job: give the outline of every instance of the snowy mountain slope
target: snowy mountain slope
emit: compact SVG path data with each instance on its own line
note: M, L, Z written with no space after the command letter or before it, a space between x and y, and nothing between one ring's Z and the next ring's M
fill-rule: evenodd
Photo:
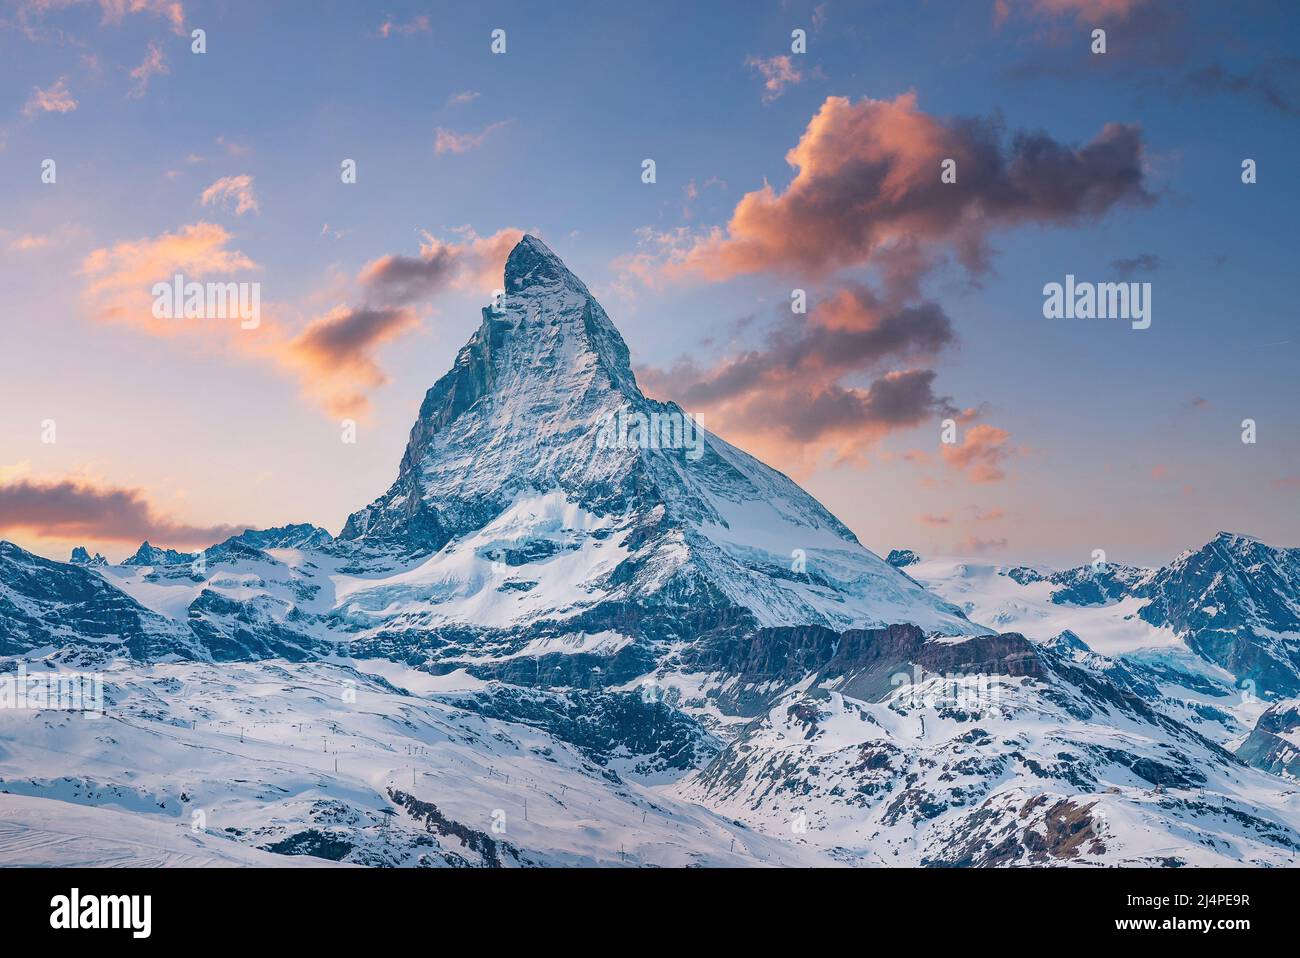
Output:
M1240 685L1262 695L1292 695L1300 690L1300 549L1273 548L1252 537L1222 532L1200 549L1187 551L1162 568L1150 569L1108 564L1099 570L1086 566L1059 571L993 565L977 560L932 560L908 565L907 571L914 579L961 606L973 620L998 628L1013 628L1035 637L1051 637L1067 629L1079 635L1094 649L1105 654L1142 654L1186 648L1205 661L1221 668Z
M1295 780L1300 779L1300 700L1291 699L1279 702L1269 707L1259 718L1252 732L1236 751L1237 756L1252 766Z
M1240 681L1252 683L1261 693L1288 695L1300 694L1300 549L1275 548L1249 536L1221 532L1203 548L1185 553L1141 583L1135 593L1150 599L1140 614L1144 620L1182 634L1193 651L1233 673Z
M402 688L346 663L123 664L106 673L107 714L91 720L79 713L0 710L0 862L32 861L53 831L106 826L114 841L52 850L49 861L95 865L120 854L124 860L177 862L182 853L214 863L267 863L257 850L371 865L721 865L808 864L818 858L620 777L617 772L536 728L501 721ZM132 818L138 825L115 829L107 813ZM475 695L477 684L465 691L446 690L461 699ZM10 796L30 800L11 812ZM191 842L197 812L203 829Z
M150 610L123 591L110 585L93 569L45 560L5 541L0 541L0 655L39 654L58 649L64 657L99 658L115 653L141 658L177 656L190 657L197 653L192 633L182 624Z
M0 863L12 867L110 867L115 868L198 867L329 867L337 863L310 856L287 857L229 841L222 836L192 831L188 822L161 822L153 818L104 806L79 805L57 800L7 794L0 801Z
M851 682L815 678L789 691L739 733L710 765L679 783L677 794L854 863L916 865L1173 865L1295 864L1300 858L1300 792L1238 762L1231 754L1151 708L1098 673L1040 647L1020 674L919 674L875 700L854 699L840 690Z
M1223 745L1240 744L1266 706L1251 686L1190 648L1187 636L1166 625L1152 624L1143 614L1150 600L1136 594L1108 600L1097 597L1114 589L1115 582L1129 581L1138 590L1161 572L1113 565L1089 582L1095 571L1089 566L1057 572L993 564L975 559L936 559L919 561L906 569L917 581L961 607L972 620L998 628L1017 631L1038 643L1076 642L1121 684L1143 697L1149 704Z
M1207 636L1200 624L1192 625L1184 618L1171 618L1152 601L1153 592L1167 583L1189 552L1169 566L1145 571L1113 565L1099 575L1088 566L1057 572L991 564L985 561L944 559L920 561L906 569L917 581L960 606L972 620L998 628L1019 631L1039 642L1068 634L1078 637L1094 652L1125 661L1130 669L1145 671L1153 684L1175 698L1238 714L1245 727L1228 721L1229 737L1245 733L1265 706L1257 698L1270 698L1288 686L1286 680L1273 685L1260 681L1257 671L1228 669L1242 659L1219 661L1205 654ZM1238 622L1230 638L1244 649L1252 645L1254 630L1243 613L1234 609L1220 620ZM1300 662L1300 634L1295 642L1278 640L1275 647ZM1291 602L1291 598L1284 590L1273 597L1276 602ZM1115 598L1101 597L1115 594L1121 582L1128 593Z

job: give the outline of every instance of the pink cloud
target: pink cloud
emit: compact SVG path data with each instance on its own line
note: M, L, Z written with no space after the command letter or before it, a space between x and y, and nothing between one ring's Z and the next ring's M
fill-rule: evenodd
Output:
M999 481L1006 477L1001 465L1011 456L1013 451L1009 443L1011 433L988 424L976 424L967 430L959 444L944 444L941 448L942 457L950 467L964 472L973 483L989 483Z
M84 260L80 272L89 279L86 294L93 316L99 320L125 323L157 335L175 334L182 328L172 320L154 318L152 312L152 285L170 280L178 272L195 281L227 280L237 273L258 270L259 266L240 251L229 248L233 236L219 225L199 221L155 237L121 242L93 250Z
M990 539L973 536L969 536L956 543L954 550L957 555L971 554L983 554L989 552L1005 550L1009 541L1005 538Z
M999 23L1005 21L1016 7L1037 16L1052 17L1073 17L1079 22L1089 22L1127 19L1135 10L1150 4L1152 0L995 0L995 17Z
M421 33L431 33L430 20L427 15L419 15L404 23L399 23L391 18L384 21L377 30L378 36L385 39L395 36L411 36Z
M507 125L508 121L500 121L491 124L477 133L461 133L441 127L436 128L435 143L435 153L439 155L448 153L455 154L461 154L481 147L492 133Z
M109 486L81 480L43 480L21 478L0 483L0 531L22 531L39 538L58 539L86 538L97 541L138 542L147 539L157 544L171 546L206 546L240 532L243 526L189 524L160 513L142 490Z
M78 102L67 89L66 78L61 77L47 89L34 88L23 109L23 115L31 117L43 112L66 113L77 110Z
M918 110L915 94L907 93L891 101L828 97L786 158L796 175L783 193L768 184L743 196L726 226L693 237L687 246L674 245L663 268L670 277L697 276L717 281L741 274L773 271L817 277L843 267L883 263L881 258L901 250L913 258L911 269L921 268L932 259L925 251L936 244L950 245L972 273L987 269L987 236L992 229L1030 222L1068 225L1103 213L1118 204L1153 202L1144 185L1141 137L1136 127L1110 123L1084 147L1065 146L1042 134L1017 134L1006 147L996 119L940 120ZM940 182L941 162L949 157L957 162L957 184Z
M176 0L21 0L19 7L19 19L26 25L33 19L38 19L50 12L78 6L98 6L102 13L102 23L111 25L121 23L128 15L147 14L162 18L170 23L173 32L179 35L184 34L184 6Z
M304 391L333 415L357 417L369 410L368 393L390 381L374 357L378 347L399 338L418 326L418 319L411 310L404 308L353 308L341 306L314 320L300 333L289 341L277 344L274 353L277 361L297 374Z
M151 42L148 46L145 57L141 64L130 71L129 76L133 82L128 96L132 98L139 98L143 97L153 76L169 74L169 70L166 64L161 50L156 44Z
M739 351L705 368L686 357L668 369L640 368L637 376L647 391L713 417L712 425L752 450L793 463L794 470L810 469L817 458L829 455L838 462L860 459L864 450L892 431L961 412L933 390L934 371L909 365L936 355L953 342L951 323L937 303L895 307L864 286L852 285L840 289L813 307L806 318L790 315L769 332L762 348ZM869 386L849 381L849 376L874 375Z

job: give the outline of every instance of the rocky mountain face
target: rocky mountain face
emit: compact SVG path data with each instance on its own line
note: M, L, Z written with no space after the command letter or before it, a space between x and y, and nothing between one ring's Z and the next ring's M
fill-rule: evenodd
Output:
M42 559L8 542L0 541L0 656L25 656L33 653L55 655L60 662L83 662L115 655L141 660L198 654L193 636L184 625L150 610L88 568Z
M1201 549L1184 554L1134 587L1134 594L1150 600L1140 614L1144 621L1171 629L1183 636L1194 651L1264 692L1289 695L1300 693L1300 549L1273 548L1251 537L1221 532Z
M1050 602L1068 606L1107 606L1129 598L1139 600L1138 616L1152 627L1168 629L1182 638L1195 653L1220 667L1262 695L1293 695L1300 691L1300 549L1271 547L1250 536L1221 532L1202 548L1184 553L1165 566L1153 569L1113 564L1090 565L1054 572L1016 566L1005 574L1024 587L1040 582L1051 584Z
M883 561L793 481L705 430L679 407L641 394L620 333L581 281L538 239L525 236L506 261L503 295L423 400L393 486L350 518L337 538L309 524L248 531L194 554L144 545L123 564L102 564L80 549L66 565L0 543L0 654L15 662L88 663L106 669L117 726L110 742L63 716L0 714L0 735L31 745L0 754L0 788L26 796L172 815L201 799L247 852L375 864L756 863L1045 864L1294 864L1300 851L1300 803L1276 774L1293 774L1287 713L1263 720L1233 685L1240 678L1283 692L1296 677L1297 552L1226 536L1162 569L1048 570L941 566L901 549ZM42 748L96 757L96 764L61 775L41 765ZM165 767L186 769L193 784L176 793Z
M882 864L970 866L1066 864L1151 865L1228 864L1228 853L1256 863L1290 863L1300 851L1293 802L1275 780L1244 765L1231 753L1145 703L1087 657L1002 636L1000 655L956 645L948 656L957 673L901 673L891 693L870 695L849 676L796 685L733 735L715 760L679 784L677 794L722 812L831 847L845 860Z
M1250 735L1237 751L1239 757L1255 767L1294 779L1300 779L1300 701L1292 699L1276 703L1262 714Z

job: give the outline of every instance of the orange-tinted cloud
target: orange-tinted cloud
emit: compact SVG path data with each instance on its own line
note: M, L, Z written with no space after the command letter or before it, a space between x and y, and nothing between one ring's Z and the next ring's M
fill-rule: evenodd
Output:
M19 7L19 19L26 25L50 12L78 6L98 6L102 13L102 21L106 24L116 24L122 22L126 16L136 14L150 14L164 19L169 22L174 32L179 35L184 33L184 6L176 0L22 0Z
M260 269L258 264L230 245L234 238L220 225L199 221L153 237L127 241L93 250L83 261L81 272L89 279L86 294L93 316L99 320L125 323L157 335L175 335L193 325L154 317L152 288L155 283L172 281L174 275L180 273L189 281L232 281L236 274Z
M941 447L942 456L949 466L965 473L973 483L986 483L999 481L1006 477L1001 465L1015 452L1010 444L1010 433L997 427L983 423L970 426L959 444L946 444Z
M225 525L205 526L189 524L161 514L141 490L100 485L78 480L51 481L21 478L0 484L0 531L20 531L41 538L137 543L147 539L155 544L174 547L207 546L239 533L246 527Z
M131 98L142 98L146 92L150 81L155 75L164 75L169 73L162 51L156 44L151 42L148 46L143 62L128 73L133 83L127 96Z
M298 375L304 391L334 415L354 417L365 413L369 407L368 393L390 381L375 359L375 350L381 345L401 337L418 325L418 319L411 310L404 308L352 308L340 306L309 324L300 334L274 348L274 355L280 363Z
M43 112L66 113L76 110L78 102L67 89L66 77L62 77L45 90L35 86L22 111L25 116L31 117Z
M524 231L508 227L482 238L469 228L461 228L459 242L442 241L425 232L419 256L386 255L366 264L355 278L363 302L359 305L340 305L309 323L301 332L285 340L274 332L263 352L297 377L305 393L333 415L352 417L365 415L369 408L369 394L389 381L376 358L378 348L413 331L420 324L414 306L448 289L478 289L486 295L502 284L505 259Z
M946 514L939 515L935 514L924 514L918 517L918 521L926 525L937 526L942 526L951 524L953 520L951 516Z
M370 392L389 382L377 358L379 348L413 331L420 323L414 306L450 288L482 290L485 298L502 283L504 262L523 231L509 227L483 238L466 227L458 231L459 241L443 241L426 234L419 257L385 256L366 264L356 277L357 302L338 305L303 322L294 307L262 297L261 322L253 329L242 329L239 321L155 319L151 287L180 273L187 282L230 282L260 266L233 246L235 237L219 225L201 221L155 237L123 242L91 251L81 268L88 281L86 300L95 319L127 324L154 335L201 337L204 348L239 358L257 360L296 379L306 397L333 415L360 416L368 412ZM204 193L205 203L231 196L239 205L251 197L251 176L220 180Z
M955 544L954 551L956 555L975 554L981 554L994 551L1004 550L1008 544L1008 540L1004 538L991 539L974 536L969 536Z
M797 172L789 186L779 194L770 184L743 196L725 228L716 228L684 248L677 248L664 268L669 277L699 276L714 280L763 271L817 277L843 267L878 264L883 254L901 247L926 263L925 249L949 245L972 273L987 269L987 235L993 229L1028 222L1071 224L1124 203L1148 204L1153 199L1144 186L1141 137L1137 127L1111 123L1082 148L1064 145L1043 134L1016 134L1007 147L998 121L991 119L940 120L918 110L915 94L907 93L890 101L829 96L785 159ZM957 183L941 183L941 162L955 159Z
M999 22L1006 19L1017 7L1035 15L1051 17L1073 17L1080 22L1088 22L1124 20L1137 9L1148 5L1152 0L995 0L995 12Z
M457 242L446 242L425 233L419 256L386 255L366 264L356 278L369 297L386 305L406 305L431 296L445 288L472 289L488 292L501 286L505 263L510 251L524 235L520 228L504 228L489 236L481 237L467 227L457 231L462 238Z

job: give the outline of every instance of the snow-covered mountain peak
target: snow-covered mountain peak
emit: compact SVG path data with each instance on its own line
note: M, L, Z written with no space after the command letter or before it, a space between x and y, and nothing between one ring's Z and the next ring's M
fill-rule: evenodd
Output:
M584 295L590 295L585 285L544 242L530 234L525 234L512 250L507 259L504 272L505 290L507 294L518 294L530 290L564 287Z
M716 612L746 610L749 625L819 625L839 629L907 622L951 635L983 631L861 546L852 532L790 479L715 436L677 404L648 399L636 385L627 347L612 321L581 281L538 239L527 235L512 251L505 266L505 294L483 311L481 324L458 354L455 365L426 393L395 483L384 495L349 519L340 539L386 554L395 549L412 559L434 555L433 566L452 562L450 553L508 517L517 540L480 546L540 558L583 552L579 608L610 602L640 604L656 594ZM611 550L579 528L527 527L526 515L554 516L556 493L572 512L605 521L610 544L628 553L616 568L605 567ZM507 592L533 613L573 611L570 588L543 601L540 568L528 591ZM454 573L480 581L469 569Z

